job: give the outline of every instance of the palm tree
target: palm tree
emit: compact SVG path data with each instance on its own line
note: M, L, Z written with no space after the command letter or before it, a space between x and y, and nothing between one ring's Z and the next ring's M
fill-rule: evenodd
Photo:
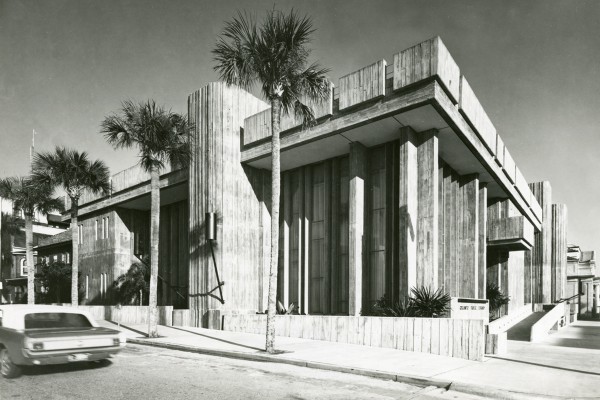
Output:
M25 222L26 242L26 264L28 268L27 279L28 295L27 293L28 304L35 304L35 289L34 285L35 269L35 264L33 258L33 219L36 212L46 214L52 211L62 211L63 205L62 198L52 198L53 188L49 185L34 181L30 178L18 177L0 179L0 196L11 200L14 208L22 210Z
M13 236L20 232L22 227L24 226L24 221L14 215L2 212L0 222L0 280L1 282L4 269L12 267L12 250L11 245ZM4 291L0 290L0 303L4 301L3 292ZM0 208L1 210L2 199L0 195Z
M137 147L139 151L140 165L151 176L151 216L150 237L151 235L149 306L150 310L148 336L157 337L158 312L157 305L158 261L160 209L160 196L159 183L160 173L167 163L174 167L183 167L188 165L191 158L191 152L188 140L189 127L187 118L157 105L152 99L137 105L131 101L123 102L120 115L115 114L105 118L101 125L101 130L108 142L116 148L126 148Z
M104 194L109 192L109 170L102 160L90 161L87 152L81 152L71 149L56 147L54 152L46 152L36 154L33 161L33 175L35 179L48 184L61 187L65 190L71 201L71 210L72 259L71 266L72 270L71 281L71 304L76 307L79 303L78 297L79 255L78 212L79 200L85 191Z
M307 47L313 30L311 18L301 17L293 10L287 15L272 9L259 27L253 18L241 13L226 25L213 50L216 71L226 83L238 85L248 90L256 84L260 85L263 96L269 101L271 106L272 182L271 245L267 321L266 351L273 354L275 333L274 318L276 310L277 274L279 227L280 185L280 131L281 115L294 113L295 117L303 120L305 124L314 121L314 113L311 107L301 100L306 99L315 102L322 102L329 94L330 86L325 74L329 71L315 63L308 65L310 51Z

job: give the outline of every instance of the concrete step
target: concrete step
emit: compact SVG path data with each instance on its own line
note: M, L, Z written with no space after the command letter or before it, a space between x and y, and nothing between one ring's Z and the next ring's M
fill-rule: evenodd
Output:
M534 312L526 318L521 321L512 327L507 331L507 336L508 340L526 341L530 341L530 333L532 325L541 319L547 312Z

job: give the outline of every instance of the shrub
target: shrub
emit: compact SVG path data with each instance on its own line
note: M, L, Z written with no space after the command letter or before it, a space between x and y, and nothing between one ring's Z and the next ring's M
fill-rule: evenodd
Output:
M417 317L436 318L445 316L449 312L450 296L439 289L435 291L428 287L419 287L411 289L411 296L393 304L389 304L389 300L385 294L366 311L361 314L367 316L394 317Z
M486 297L489 302L489 308L490 320L499 318L499 312L501 308L509 303L510 298L504 294L498 286L492 283L491 283L486 286Z
M115 290L119 303L124 304L132 304L147 305L149 292L150 270L146 262L133 263L127 272L120 276L112 283Z
M376 301L370 309L362 315L372 316L391 317L413 317L413 312L410 298L405 298L400 301L393 304L388 304L388 300L386 295L384 294L380 299Z

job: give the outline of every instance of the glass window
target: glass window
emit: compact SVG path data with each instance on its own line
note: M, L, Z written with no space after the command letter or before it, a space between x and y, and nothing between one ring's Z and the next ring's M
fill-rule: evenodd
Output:
M25 325L25 329L41 329L64 328L85 328L92 327L92 325L85 315L80 314L70 313L31 313L25 315L24 319Z
M385 147L381 147L376 149L372 150L369 161L370 168L369 175L369 190L370 220L369 263L369 301L374 302L380 299L385 293L386 255L386 174L386 156Z

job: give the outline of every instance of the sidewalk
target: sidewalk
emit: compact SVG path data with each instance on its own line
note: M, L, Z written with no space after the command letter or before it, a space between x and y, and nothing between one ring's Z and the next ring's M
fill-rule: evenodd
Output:
M145 339L146 325L134 325L120 328L127 334L128 342L196 352L207 354L261 361L286 363L308 367L365 375L427 386L431 385L494 398L600 398L600 350L593 344L588 348L556 347L556 343L561 338L551 336L545 343L535 344L527 342L509 341L509 353L501 357L487 357L484 363L434 355L371 347L284 337L276 337L276 347L283 353L271 356L264 352L264 335L212 330L189 327L173 327L159 326L159 339ZM600 341L600 323L592 326L573 326L558 333L566 337L580 334L578 330L587 329L586 335ZM102 325L117 328L114 323L102 321Z

